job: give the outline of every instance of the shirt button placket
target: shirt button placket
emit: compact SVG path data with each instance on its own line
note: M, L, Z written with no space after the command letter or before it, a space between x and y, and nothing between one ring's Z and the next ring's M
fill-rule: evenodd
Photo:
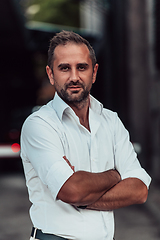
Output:
M96 143L94 139L92 139L91 144L91 166L92 172L97 172L98 170L98 163L97 165L98 157L98 151Z

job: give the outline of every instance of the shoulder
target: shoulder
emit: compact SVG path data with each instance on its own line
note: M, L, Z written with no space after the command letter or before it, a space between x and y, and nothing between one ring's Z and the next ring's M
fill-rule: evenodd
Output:
M104 117L106 122L108 126L111 130L113 132L116 134L119 132L125 134L123 133L127 132L127 130L119 117L117 113L110 110L104 108L102 112L103 117Z
M60 121L57 115L55 110L54 109L51 104L51 102L47 103L49 104L43 106L38 110L34 112L30 115L28 116L23 125L22 129L30 127L31 128L36 127L41 125L42 126L49 126L49 125L53 127L53 126L58 124Z
M103 108L102 113L103 117L107 120L105 121L113 123L117 120L118 116L117 113L108 109L104 108Z

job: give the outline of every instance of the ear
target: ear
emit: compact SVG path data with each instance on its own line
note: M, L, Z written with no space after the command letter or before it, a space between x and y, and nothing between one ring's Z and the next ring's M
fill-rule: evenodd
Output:
M54 82L53 73L50 67L47 65L46 67L46 71L51 84L54 85Z
M92 82L93 84L96 80L96 79L98 68L99 65L97 64L95 64L93 71L93 77Z

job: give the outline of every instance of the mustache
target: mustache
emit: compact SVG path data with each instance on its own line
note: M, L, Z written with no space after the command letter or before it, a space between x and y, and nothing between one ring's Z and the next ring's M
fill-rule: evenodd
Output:
M74 81L69 82L71 83L66 84L66 87L65 85L66 89L69 87L76 86L84 88L83 84L81 83L77 80L76 82Z

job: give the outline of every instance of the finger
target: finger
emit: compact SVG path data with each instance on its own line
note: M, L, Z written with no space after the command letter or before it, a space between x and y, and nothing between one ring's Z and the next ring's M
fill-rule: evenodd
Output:
M75 167L71 165L70 161L65 157L67 156L63 156L64 159L74 172L75 172Z

